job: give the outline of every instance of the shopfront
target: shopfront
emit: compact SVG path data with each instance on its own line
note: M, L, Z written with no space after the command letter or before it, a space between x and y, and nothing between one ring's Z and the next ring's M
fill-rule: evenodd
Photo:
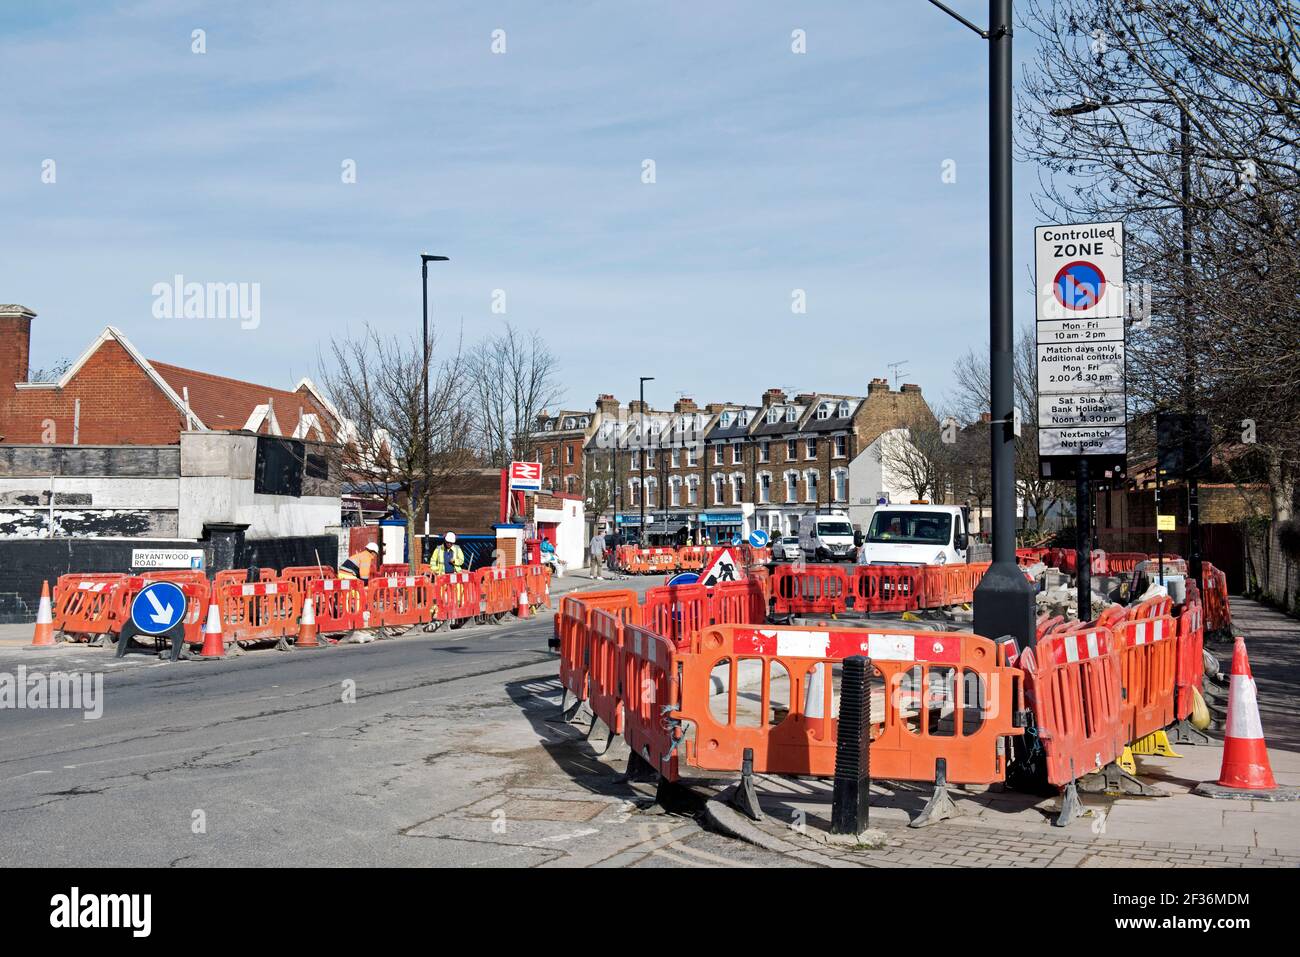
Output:
M735 538L743 536L744 516L742 512L721 512L703 513L700 518L706 540L712 544L728 544Z

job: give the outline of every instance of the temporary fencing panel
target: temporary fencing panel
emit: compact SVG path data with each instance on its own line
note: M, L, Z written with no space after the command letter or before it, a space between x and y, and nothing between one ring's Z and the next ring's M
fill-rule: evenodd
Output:
M1047 634L1039 639L1035 647L1021 654L1017 663L1026 670L1026 694L1035 719L1037 737L1045 750L1048 782L1060 786L1118 759L1125 743L1121 717L1121 645L1114 632L1106 628L1090 628L1079 632Z
M103 634L117 631L126 612L125 597L120 587L127 576L120 574L67 574L58 578L52 599L53 626L55 630L74 637Z
M555 635L559 643L561 680L564 687L580 701L588 699L587 680L590 656L587 625L589 617L596 610L608 611L625 623L636 623L641 620L636 592L627 589L584 592L572 592L562 597L559 611L554 620Z
M642 549L647 572L671 572L678 568L677 549L665 547L653 547L648 549Z
M774 613L779 615L798 614L831 614L844 612L847 606L848 580L846 572L838 566L778 566L772 579L772 592L774 600Z
M1177 648L1175 714L1176 719L1187 719L1191 714L1194 697L1193 691L1201 693L1204 673L1203 648L1204 623L1202 606L1194 590L1194 582L1191 586L1192 591L1177 620Z
M1222 636L1231 632L1232 628L1230 602L1227 587L1227 578L1225 573L1209 563L1203 563L1201 589L1204 612L1204 622L1206 630L1218 636Z
M622 629L621 670L623 735L630 748L655 767L664 778L671 781L678 779L677 725L669 716L680 700L678 681L678 661L672 644L665 638L644 627L628 624Z
M860 565L855 567L852 587L853 609L860 612L897 611L916 610L922 606L923 571L920 567L897 565Z
M1050 549L1033 547L1034 548L1020 548L1016 549L1016 555L1017 563L1022 566L1030 566L1042 562L1046 563L1048 557L1051 551Z
M497 615L513 611L517 608L518 590L514 576L509 569L502 567L485 567L473 573L477 578L480 597L480 614Z
M366 588L366 600L371 613L370 626L375 627L409 627L431 621L433 598L433 585L427 577L420 575L373 577Z
M461 572L449 575L438 575L433 580L433 596L434 606L431 619L442 621L456 621L477 616L480 610L480 600L479 583L474 572ZM514 575L510 580L517 597L518 587L521 583L518 576Z
M336 579L336 574L333 567L322 565L314 566L295 566L287 567L280 572L279 580L285 582L304 594L308 593L308 582L319 579Z
M357 579L337 579L330 577L307 578L307 593L313 601L313 609L319 634L336 634L371 627L365 584Z
M708 624L761 624L766 622L767 602L761 583L751 577L739 581L725 582L709 589Z
M551 607L549 586L551 578L550 570L545 566L540 564L524 566L525 572L524 576L528 601L534 607Z
M698 571L703 569L705 565L705 560L709 550L706 546L683 546L678 551L678 568L684 571Z
M296 635L303 602L303 594L292 586L278 581L226 585L217 594L225 640L236 642L254 642Z
M871 719L871 774L882 779L933 781L937 759L946 760L948 780L955 783L990 783L1005 779L1004 737L1022 734L1013 717L1023 708L1022 671L1005 664L1005 653L991 640L971 634L815 629L720 626L704 630L695 655L680 656L682 707L672 716L695 725L694 741L687 741L688 764L708 770L739 770L745 749L753 749L755 772L829 776L834 774L837 730L833 664L853 655L868 655L874 668L873 711L878 700L883 709L881 720ZM762 667L757 720L739 716L739 665L753 660ZM726 669L725 715L710 706L716 669ZM773 690L784 691L785 707L774 707Z
M1124 700L1121 712L1121 729L1126 743L1135 741L1163 728L1173 722L1177 647L1175 622L1167 616L1126 622L1115 628L1121 647L1121 679L1124 690Z
M219 594L224 587L233 584L241 584L247 582L248 569L228 569L217 571L214 576L212 583L212 590L213 594ZM258 581L275 581L278 577L277 572L270 568L260 568Z
M1147 560L1148 556L1144 553L1128 552L1111 552L1106 554L1106 567L1105 574L1114 576L1131 574L1139 564Z
M589 609L586 621L588 657L588 701L593 713L604 721L615 734L623 734L623 718L620 654L623 637L623 623L616 614L600 609Z
M1146 620L1166 616L1171 613L1172 605L1172 599L1167 596L1154 596L1134 606L1129 607L1127 620Z
M645 627L666 638L679 647L683 647L710 623L710 600L708 591L701 583L681 586L662 586L647 591L641 613L641 620Z

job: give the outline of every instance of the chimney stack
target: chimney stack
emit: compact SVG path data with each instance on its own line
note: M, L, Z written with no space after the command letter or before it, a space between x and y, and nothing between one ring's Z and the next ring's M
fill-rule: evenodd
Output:
M698 407L694 399L687 397L683 397L675 402L673 409L677 413L698 411Z
M764 392L762 404L764 408L773 405L785 402L787 398L786 394L779 388L770 388Z
M873 378L868 387L868 393L869 395L881 392L887 393L891 391L889 384L888 379L884 378Z
M8 391L14 383L27 383L30 364L30 321L36 317L36 313L24 306L16 304L0 305L0 360L0 387Z
M596 408L599 413L607 415L616 416L619 410L619 401L611 394L602 394L597 397L596 404Z

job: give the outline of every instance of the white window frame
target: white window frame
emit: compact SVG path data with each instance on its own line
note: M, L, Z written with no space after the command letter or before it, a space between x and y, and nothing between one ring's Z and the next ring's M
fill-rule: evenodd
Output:
M714 475L711 483L714 496L714 504L719 505L725 504L726 477L719 473Z
M785 421L788 423L792 423L796 422L798 417L796 406L790 406L786 408L785 417Z
M670 453L670 467L675 468L680 468L680 448L673 448Z
M695 467L697 464L697 448L693 445L689 445L686 450L686 463L687 467Z
M818 502L819 498L819 474L817 469L806 469L803 474L805 486L805 502L810 504Z
M770 441L765 440L757 444L757 461L760 463L768 463L770 460Z
M846 400L841 400L837 408L837 417L842 418L848 417L850 413L850 403Z
M718 465L723 464L723 459L724 455L723 451L724 447L722 444L714 445L714 457L713 464Z
M730 482L733 504L741 504L744 500L744 487L745 477L743 472L733 472L730 477Z
M756 495L759 504L771 504L772 479L772 475L770 471L763 471L758 473Z
M814 438L808 438L804 440L804 457L806 461L811 461L816 460L817 456L816 443L818 441Z
M843 503L848 501L848 493L849 473L848 469L842 468L833 469L831 474L832 482L832 487L831 491L832 501L838 503ZM842 495L840 488L842 482Z
M795 470L787 470L783 475L785 490L785 502L788 504L793 504L798 502L798 491L799 473Z
M743 464L743 445L739 443L734 443L732 446L732 465Z
M838 435L833 437L832 453L834 458L842 459L847 458L848 440L848 435Z
M692 506L699 505L699 477L692 475L687 480L687 504Z
M682 501L682 482L680 477L675 476L670 479L669 490L670 505L673 507L681 507Z
M816 416L817 420L822 420L830 418L830 412L831 406L829 402L824 402L819 404Z

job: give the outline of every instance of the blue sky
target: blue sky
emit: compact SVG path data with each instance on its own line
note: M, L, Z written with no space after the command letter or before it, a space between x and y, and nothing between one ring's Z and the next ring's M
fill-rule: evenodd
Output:
M702 401L755 400L766 387L859 393L898 360L931 397L942 395L954 358L987 342L987 45L923 0L870 3L518 3L122 2L6 5L0 12L0 122L9 135L0 157L0 192L7 228L0 232L0 300L34 308L34 365L76 355L105 324L117 325L150 357L282 387L317 371L321 344L369 322L388 331L420 329L419 252L449 254L453 261L432 267L431 299L441 335L471 342L508 320L541 331L559 354L569 407L588 407L598 391L631 398L638 375L656 375L647 396L665 405L684 392ZM154 318L152 287L179 274L189 281L260 283L260 326L242 331L234 320ZM1031 315L1032 170L1017 166L1017 318ZM984 20L987 4L953 0L969 18ZM794 289L806 290L807 314L790 312ZM792 53L792 30L806 31L807 53ZM193 30L205 30L207 53L191 52ZM506 316L491 312L495 289L505 290ZM343 161L356 161L357 183L342 183ZM655 161L656 183L642 183L643 160ZM505 30L506 53L490 50L495 29ZM956 183L940 180L946 159L956 161ZM56 182L42 183L42 163L54 159ZM1022 32L1016 60L1029 52Z

